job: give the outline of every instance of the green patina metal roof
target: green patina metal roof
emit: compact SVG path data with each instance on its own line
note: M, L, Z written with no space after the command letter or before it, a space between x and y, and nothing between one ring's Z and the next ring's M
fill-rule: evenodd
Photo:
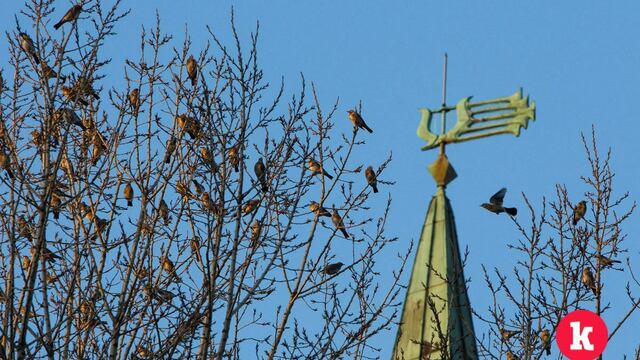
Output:
M436 193L431 200L420 238L408 288L392 359L420 360L429 359L478 359L471 312L463 272L454 216L450 203L445 194L445 186L457 176L449 163L445 155L441 154L438 159L429 168L438 186Z

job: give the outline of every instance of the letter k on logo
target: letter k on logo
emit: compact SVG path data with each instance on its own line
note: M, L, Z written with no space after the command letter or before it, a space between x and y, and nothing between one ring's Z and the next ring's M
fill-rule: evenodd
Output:
M560 322L556 330L556 341L561 352L567 357L572 360L592 360L599 356L605 349L608 339L608 331L604 322L600 317L591 311L583 310L577 310L566 315Z

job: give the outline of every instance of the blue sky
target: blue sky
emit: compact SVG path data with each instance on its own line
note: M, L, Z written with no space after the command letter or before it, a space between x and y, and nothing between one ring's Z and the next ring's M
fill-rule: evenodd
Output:
M448 147L448 155L459 176L448 188L448 195L455 210L461 246L468 245L472 256L465 273L472 278L470 297L473 305L483 312L490 303L480 272L481 264L509 269L513 264L505 244L518 236L508 218L492 215L478 206L503 185L509 189L506 201L525 210L520 192L524 192L538 206L543 196L553 197L555 183L565 183L576 202L587 188L578 178L589 171L580 140L580 132L588 132L595 123L601 148L612 147L617 194L630 191L632 199L639 200L637 189L640 165L637 131L639 119L635 102L640 96L640 48L637 44L640 2L516 1L328 1L318 2L296 1L124 1L133 13L118 26L118 41L110 41L104 51L114 53L114 70L122 70L122 56L129 56L123 42L137 41L141 26L152 27L157 7L165 32L176 35L175 46L179 46L187 24L196 49L204 44L205 24L224 37L228 36L230 8L234 6L241 35L247 36L259 19L261 31L260 55L267 78L276 84L281 76L294 88L299 84L299 72L315 84L326 108L339 96L341 112L362 101L365 118L375 133L366 138L370 152L357 154L356 161L380 162L392 151L394 160L384 178L397 181L394 187L382 187L382 194L391 192L394 200L388 231L402 240L385 254L392 259L397 251L404 251L412 239L417 239L435 185L425 169L438 153L419 151L423 143L415 134L419 119L418 107L435 107L440 103L442 58L446 51L449 55L448 97L451 103L471 94L478 100L509 95L522 86L537 104L537 119L519 138L505 136ZM640 313L635 314L622 332L609 345L605 355L629 354L637 344L637 334L632 329L640 326ZM624 282L609 277L607 287L626 300L604 320L611 326L630 307L624 296ZM629 255L638 267L640 244L634 235L640 231L637 213L627 224ZM15 14L22 5L20 0L5 1L0 16L0 29L11 32ZM0 64L7 64L6 47L1 46ZM68 2L60 0L59 13L65 12ZM345 115L342 130L351 131ZM130 56L137 57L136 46ZM393 335L387 343L390 351ZM386 265L380 262L383 275Z

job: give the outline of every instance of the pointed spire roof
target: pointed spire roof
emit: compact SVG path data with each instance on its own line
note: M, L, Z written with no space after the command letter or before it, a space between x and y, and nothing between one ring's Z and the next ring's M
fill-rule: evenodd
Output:
M446 185L456 177L456 173L442 152L439 158L428 168L438 185L436 193L431 200L417 248L417 253L413 267L394 348L392 359L420 360L435 359L468 360L478 359L471 310L466 288L453 211L445 192Z

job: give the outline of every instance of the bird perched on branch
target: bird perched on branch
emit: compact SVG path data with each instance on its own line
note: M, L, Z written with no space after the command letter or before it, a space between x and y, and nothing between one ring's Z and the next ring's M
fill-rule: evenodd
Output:
M372 167L373 166L368 166L365 171L365 175L368 185L372 187L374 193L378 193L377 183L377 179L376 174Z
M91 162L94 167L97 163L101 155L107 150L107 146L105 141L102 136L99 132L95 131L92 136L93 149L92 151Z
M572 222L574 226L583 218L586 212L587 207L586 206L586 201L582 200L574 207L573 212L573 217Z
M171 137L167 140L166 144L166 148L165 152L164 161L166 164L170 163L172 154L175 151L176 147L176 140L172 137Z
M360 114L354 110L348 110L348 114L349 120L353 123L354 127L354 131L360 128L362 128L366 130L370 133L374 132L373 131L365 122Z
M333 176L326 172L323 168L318 162L313 159L309 159L308 167L312 174L312 176L319 174L321 174L329 178L329 179L333 179Z
M590 267L587 267L583 270L581 279L583 284L587 288L591 289L594 295L597 295L597 286L596 288L594 277Z
M331 217L331 213L325 208L321 206L317 202L313 201L311 201L309 205L309 207L310 211L317 215L319 217L323 217L321 216L327 217Z
M40 64L40 60L37 54L37 51L34 44L32 39L25 33L20 31L19 36L19 40L20 46L24 52L25 52L30 56L31 56L36 64Z
M483 203L481 206L491 212L498 214L505 212L510 215L515 217L517 214L517 208L504 207L503 204L504 197L507 191L507 188L502 188L490 198L489 203Z
M32 240L32 230L30 225L24 215L20 215L17 220L17 224L18 234L26 239L31 242Z
M215 172L217 168L217 165L213 156L210 150L206 147L201 147L200 150L200 154L205 165L209 167L211 170Z
M200 252L200 247L201 247L199 239L197 237L193 237L190 241L190 246L192 253L195 257L198 262L198 263L202 264L202 258Z
M548 329L543 329L540 333L539 335L541 340L541 345L543 349L546 353L546 355L550 355L551 353L550 337L550 333Z
M65 107L55 110L54 116L54 120L58 121L62 120L68 123L81 128L82 130L86 130L86 128L82 121L76 113L72 109Z
M190 55L188 59L187 58L186 66L188 77L191 81L192 86L195 86L197 82L198 72L198 66L196 61L193 56L194 55Z
M177 180L175 184L175 188L177 193L181 195L183 199L183 201L189 201L187 200L194 196L193 195L190 190L186 183L180 180Z
M331 217L332 221L334 225L338 230L342 232L343 236L348 239L349 238L349 234L347 232L342 218L337 211L337 210L333 209L333 213Z
M129 92L128 97L129 103L131 107L133 114L134 117L138 117L139 110L140 106L140 93L139 88L134 88Z
M261 223L257 220L253 223L251 230L251 248L254 249L259 245L259 243L261 235L262 227Z
M598 262L603 269L613 267L614 264L621 263L621 261L615 260L607 257L603 255L597 255L596 253L596 257L598 261Z
M134 191L130 183L127 183L123 191L124 197L125 198L127 202L127 206L130 207L133 205Z
M46 63L42 61L41 65L43 77L48 80L58 78L63 82L65 82L66 78L65 76L60 75L54 70Z
M162 268L164 271L168 273L169 277L174 279L178 282L182 282L181 281L180 277L176 274L175 267L174 263L167 257L163 255L160 259Z
M235 145L228 150L228 153L229 161L234 168L234 171L237 172L239 171L239 145Z
M168 206L164 200L165 199L161 199L158 206L158 212L159 216L164 220L165 225L168 225L170 221L169 210Z
M326 265L323 270L322 270L324 274L329 275L334 275L338 273L344 264L340 262L336 262L338 263L334 263Z
M242 208L242 212L245 216L251 213L257 209L260 203L260 199L253 199L255 200L250 200L245 203Z
M51 210L53 214L54 219L59 219L59 217L61 206L61 200L58 194L54 191L51 196L50 203Z
M254 171L256 176L258 180L261 185L261 188L263 192L267 192L268 188L266 178L266 168L262 158L261 158L255 163L254 167Z
M512 337L521 333L521 331L508 330L503 328L501 329L500 330L501 336L504 342L505 341L509 341Z
M198 121L194 118L190 117L185 114L181 114L176 117L176 121L178 125L182 130L187 132L191 139L195 139L198 135L200 131L200 125Z
M11 160L9 156L4 150L5 149L0 149L0 167L5 170L9 178L13 179L14 177L13 173L11 169Z
M80 5L75 5L70 8L60 20L55 25L54 23L54 27L56 30L58 29L64 24L69 22L73 22L78 19L79 15L80 14L82 10L82 6Z

